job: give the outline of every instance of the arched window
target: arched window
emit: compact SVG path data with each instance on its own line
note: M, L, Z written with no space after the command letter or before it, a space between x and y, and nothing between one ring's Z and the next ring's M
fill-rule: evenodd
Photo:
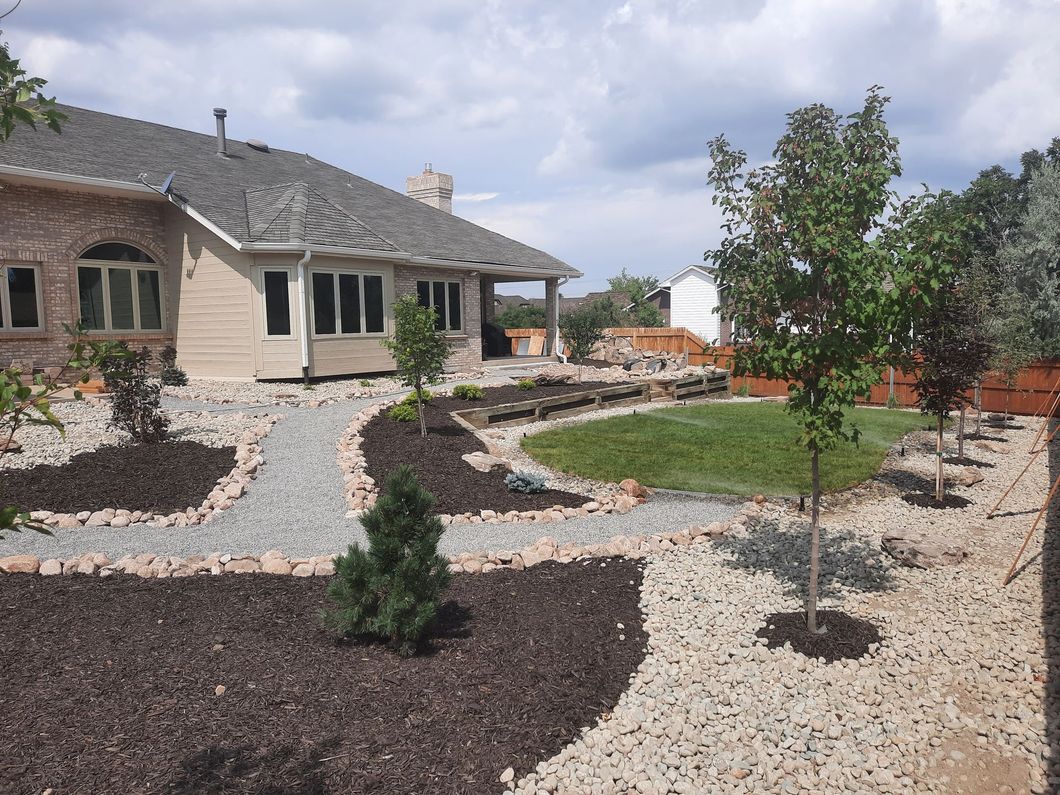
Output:
M150 255L135 246L121 242L103 242L90 247L78 258L77 277L81 320L90 330L111 331L158 331L164 328L164 281L162 269Z

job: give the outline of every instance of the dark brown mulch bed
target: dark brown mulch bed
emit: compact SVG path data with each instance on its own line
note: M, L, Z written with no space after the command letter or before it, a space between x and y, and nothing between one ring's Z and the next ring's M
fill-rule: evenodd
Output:
M942 459L943 463L947 464L979 468L995 468L994 464L982 461L965 456L965 457L950 456Z
M936 509L944 509L963 508L972 504L972 501L959 495L949 494L945 494L944 498L941 502L935 499L934 494L921 493L903 494L902 499L911 505L918 507Z
M103 447L91 452L75 455L64 466L39 465L29 469L0 471L0 504L16 504L24 511L37 510L70 513L110 508L168 513L199 506L214 487L218 479L228 474L234 466L235 447L213 448L191 441L176 441L166 443Z
M455 514L491 509L499 512L541 510L554 506L577 507L587 502L586 496L552 489L539 494L526 494L510 491L504 483L506 472L499 470L487 473L476 471L460 458L463 454L487 450L480 440L448 416L453 411L531 400L588 390L601 384L542 386L525 392L512 385L484 389L484 399L473 401L437 396L429 403L425 414L429 436L423 439L417 422L395 422L383 414L368 423L362 430L362 447L367 463L366 472L381 485L388 471L402 463L412 465L422 485L437 497L438 513Z
M170 579L4 576L0 581L0 735L10 740L0 758L0 791L32 793L51 786L58 793L268 793L479 794L499 790L498 776L510 765L521 775L558 751L615 704L643 657L646 637L638 604L641 569L632 561L611 559L583 564L541 564L523 572L508 570L454 577L431 654L404 660L379 645L338 643L316 624L315 615L325 602L322 579L253 575Z
M794 650L809 657L822 658L829 662L845 659L856 659L868 654L870 644L881 642L881 637L876 627L868 621L851 616L841 611L827 610L817 610L817 627L826 626L828 631L822 634L810 633L807 629L805 612L774 613L766 617L764 626L757 631L756 636L767 639L767 648L778 648L789 642Z

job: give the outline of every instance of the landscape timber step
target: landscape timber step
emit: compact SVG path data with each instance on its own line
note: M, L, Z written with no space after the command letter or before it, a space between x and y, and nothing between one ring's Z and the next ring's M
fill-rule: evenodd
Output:
M605 408L642 404L650 401L649 383L640 381L595 388L551 397L452 412L451 416L461 425L471 430L500 427L511 427L549 419L573 416Z
M678 379L649 379L652 400L663 400L680 401L707 397L722 398L731 396L731 379L728 371L720 370L713 373L689 376Z

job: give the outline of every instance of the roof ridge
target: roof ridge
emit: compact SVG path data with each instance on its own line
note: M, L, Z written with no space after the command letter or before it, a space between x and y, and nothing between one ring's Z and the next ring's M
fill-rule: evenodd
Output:
M366 230L390 246L396 251L402 250L390 240L378 232L365 222L353 213L330 199L327 195L318 190L312 185L308 185L308 189L327 204L357 223Z

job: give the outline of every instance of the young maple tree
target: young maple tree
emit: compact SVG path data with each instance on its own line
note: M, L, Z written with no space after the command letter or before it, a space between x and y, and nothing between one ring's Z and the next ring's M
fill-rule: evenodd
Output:
M845 118L818 103L789 114L785 134L778 140L771 163L746 171L747 157L721 136L711 142L713 201L722 209L725 238L717 250L707 252L730 296L720 311L749 334L750 342L735 349L733 373L790 381L788 410L801 427L800 441L809 449L812 485L809 580L806 607L808 630L818 632L816 612L820 545L820 454L843 440L857 441L858 429L844 425L844 414L881 379L884 365L904 363L911 348L911 324L953 267L951 249L960 242L957 231L931 223L936 198L927 193L900 201L889 185L901 172L897 139L890 135L882 114L888 101L877 86L868 90L863 109Z
M423 396L425 387L438 381L443 371L445 361L451 353L452 347L436 324L437 314L434 308L421 306L415 296L404 296L394 303L395 328L394 339L383 340L383 345L393 354L404 384L414 389L422 437L427 437L427 432L423 407Z
M952 411L961 411L972 402L967 394L978 382L988 369L993 349L974 304L955 286L949 285L940 290L932 305L921 317L916 329L917 379L914 386L921 412L936 417L936 470L935 499L940 502L944 499L943 454L943 434L945 421Z

